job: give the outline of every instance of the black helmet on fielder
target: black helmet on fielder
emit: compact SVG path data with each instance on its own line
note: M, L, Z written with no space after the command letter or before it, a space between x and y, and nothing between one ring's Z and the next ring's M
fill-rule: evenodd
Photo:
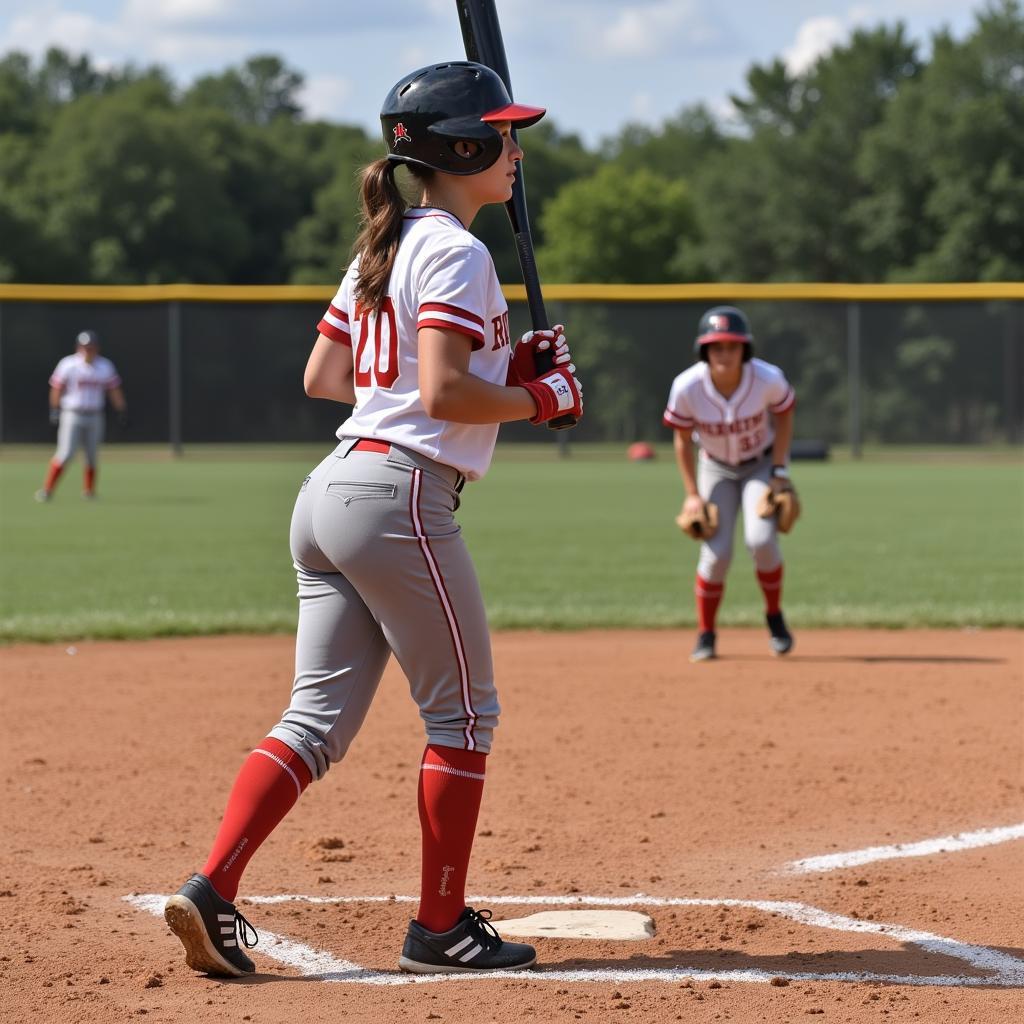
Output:
M753 354L753 338L748 321L744 313L737 308L729 306L717 306L706 311L701 317L694 345L694 353L707 363L708 358L706 345L715 342L739 342L744 344L743 361L749 361Z
M481 172L493 165L502 153L504 142L492 123L510 120L515 127L528 127L544 117L545 109L513 103L503 82L495 72L481 64L467 61L452 61L419 69L406 76L393 87L383 104L380 117L389 160L426 167L457 175L468 175ZM476 143L469 155L457 153L456 144L461 141Z

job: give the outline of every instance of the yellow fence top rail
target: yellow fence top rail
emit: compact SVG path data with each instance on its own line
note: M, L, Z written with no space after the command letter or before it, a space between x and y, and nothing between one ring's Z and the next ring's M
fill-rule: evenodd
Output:
M544 291L545 298L555 301L648 302L733 300L872 301L964 301L1024 299L1024 282L985 282L973 283L865 284L804 283L710 283L643 285L576 284L547 286ZM330 302L336 291L336 285L132 285L118 286L86 285L0 284L0 301L73 302ZM505 285L502 290L509 301L526 301L523 285Z

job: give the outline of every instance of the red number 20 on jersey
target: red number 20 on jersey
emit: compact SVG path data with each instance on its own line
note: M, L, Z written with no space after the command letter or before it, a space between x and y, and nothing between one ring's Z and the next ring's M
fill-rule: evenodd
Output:
M356 387L368 388L374 385L384 389L391 389L399 374L398 357L398 334L395 310L391 297L385 297L379 312L375 314L360 303L356 303L355 316L361 325L354 355L354 382ZM373 341L370 345L371 329Z

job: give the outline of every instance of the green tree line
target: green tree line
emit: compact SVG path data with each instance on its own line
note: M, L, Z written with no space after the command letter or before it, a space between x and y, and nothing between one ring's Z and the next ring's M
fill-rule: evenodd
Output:
M1024 16L1019 0L992 0L962 40L940 31L924 52L899 23L863 29L798 75L780 60L748 69L744 90L731 98L737 117L726 122L698 104L653 128L630 124L595 149L557 127L557 112L523 136L526 175L541 270L551 282L1002 280L1024 278ZM37 63L17 51L0 58L0 281L90 283L332 283L346 264L357 227L357 170L382 152L379 138L356 126L307 120L299 100L304 78L273 55L260 56L179 89L161 67L103 69L55 48ZM519 276L502 210L485 210L473 228L490 245L503 281Z

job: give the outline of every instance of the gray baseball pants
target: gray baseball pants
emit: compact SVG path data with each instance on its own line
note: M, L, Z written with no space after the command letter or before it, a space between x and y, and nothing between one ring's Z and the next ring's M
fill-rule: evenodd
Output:
M103 437L104 429L104 415L102 410L90 412L62 410L60 414L56 451L53 459L62 466L70 460L79 448L84 448L87 464L92 467L97 466L98 449Z
M743 511L744 538L758 571L769 572L777 568L782 562L775 519L761 519L755 509L766 487L770 486L771 457L769 453L743 466L729 466L702 454L698 466L698 490L701 497L716 504L719 512L719 526L715 536L701 545L697 572L705 581L716 583L724 582L732 557L734 536L740 507Z
M344 756L365 719L390 654L394 654L408 680L431 744L488 752L499 715L486 615L475 571L454 516L464 480L456 470L394 445L387 454L353 449L357 439L345 439L303 482L294 508L290 534L291 551L297 573L299 607L294 682L290 704L270 734L299 752L316 780Z

